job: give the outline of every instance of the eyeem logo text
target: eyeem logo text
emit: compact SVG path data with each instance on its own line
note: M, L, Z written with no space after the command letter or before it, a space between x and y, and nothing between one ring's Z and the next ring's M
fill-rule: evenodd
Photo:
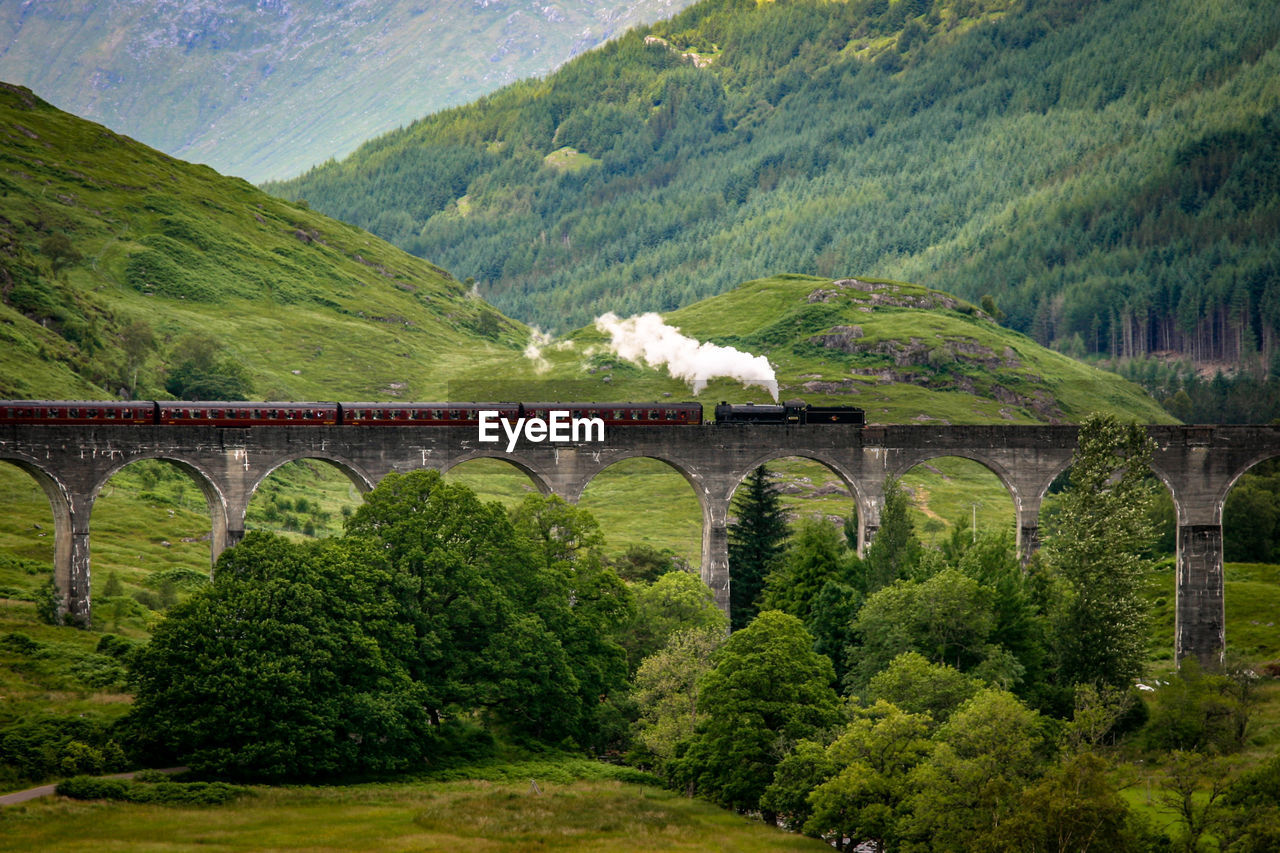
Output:
M478 441L486 443L495 443L501 440L500 429L507 439L507 452L513 452L520 437L532 443L547 441L554 443L604 441L604 421L599 417L583 418L572 417L572 413L566 410L553 410L548 413L548 419L520 417L513 423L497 411L483 410L478 413Z

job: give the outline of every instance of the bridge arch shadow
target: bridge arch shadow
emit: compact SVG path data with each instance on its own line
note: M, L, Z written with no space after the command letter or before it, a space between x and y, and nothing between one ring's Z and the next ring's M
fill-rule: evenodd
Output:
M813 487L827 494L833 494L831 487L835 484L844 490L845 500L851 500L857 539L849 544L860 550L864 547L879 517L879 506L874 503L876 496L867 493L859 482L839 461L814 453L801 453L785 450L773 450L758 457L739 473L729 493L731 501L745 480L757 467L764 466L774 468L780 463L783 469L783 480L793 481L793 486L805 479L818 484ZM798 502L792 502L796 505L790 510L794 518L803 515ZM827 515L839 515L842 519L849 517L849 511L839 513L826 512ZM801 492L806 491L802 483L799 487Z
M313 454L299 454L276 461L253 482L245 499L244 529L263 530L279 534L299 534L307 537L340 535L343 531L343 521L359 505L362 495L374 486L369 477L349 461L338 457Z
M206 469L189 461L158 454L133 458L114 466L94 485L88 522L93 541L87 583L97 622L117 631L122 623L147 628L154 617L148 614L167 609L193 590L211 581L213 561L227 545L227 504L224 492Z
M724 521L727 585L724 602L734 630L745 627L759 610L771 567L770 557L750 548L751 537L743 538L737 526L746 507L743 501L756 487L748 482L757 470L767 472L767 489L775 494L787 524L787 546L807 524L818 524L833 530L846 549L858 551L866 540L868 512L871 497L862 493L856 480L836 461L814 453L774 450L752 459L750 466L738 472L727 495L727 514Z
M947 453L922 459L900 474L898 482L910 500L916 536L926 545L941 546L946 540L965 529L974 537L987 533L1009 534L1011 543L1016 538L1017 496L1011 484L991 465L967 455Z
M865 506L871 498L863 494L859 484L836 462L817 455L778 451L756 461L738 477L730 495L731 502L749 475L758 467L765 466L772 474L782 493L782 500L790 521L794 522L802 517L821 517L833 523L842 524L852 515L856 520L866 516Z
M1260 454L1234 475L1222 499L1222 513L1225 633L1228 651L1252 666L1280 657L1280 619L1276 618L1280 611L1280 454Z
M635 454L616 459L594 473L585 481L577 503L596 518L604 535L607 553L616 563L641 550L652 550L675 565L684 565L694 572L699 570L703 560L702 547L706 510L700 495L701 485L693 474L674 462L659 456Z
M510 509L516 507L529 494L547 494L550 490L537 474L528 466L516 460L503 456L476 455L456 462L442 472L446 481L469 487L485 502L495 501Z
M70 546L70 508L66 488L59 480L33 461L22 458L6 457L0 460L0 542L7 558L0 566L0 595L32 596L52 577L61 595L66 596L69 590Z

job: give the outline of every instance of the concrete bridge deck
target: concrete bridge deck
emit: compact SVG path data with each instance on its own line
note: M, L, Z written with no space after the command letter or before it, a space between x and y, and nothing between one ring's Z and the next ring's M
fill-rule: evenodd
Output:
M55 524L55 578L69 614L86 622L91 617L89 520L96 496L114 473L140 459L167 459L187 471L204 492L212 521L211 559L243 537L246 506L263 479L282 465L301 458L327 461L341 470L363 491L389 473L431 468L443 471L475 458L503 458L525 472L539 489L575 502L595 475L623 458L646 457L664 461L691 483L703 513L702 577L727 610L730 581L726 524L732 492L754 467L780 457L804 457L822 463L844 480L858 509L860 550L872 539L878 526L885 482L934 457L957 456L973 459L991 469L1010 492L1016 513L1018 547L1025 556L1037 547L1039 506L1052 481L1069 466L1078 433L1074 426L767 426L611 427L602 443L556 444L522 442L512 453L502 444L480 444L475 427L352 426L273 426L238 429L207 427L6 425L0 428L0 458L25 470L42 485L51 502ZM1170 490L1178 520L1176 655L1194 655L1207 664L1220 659L1225 645L1221 510L1228 490L1254 464L1280 454L1280 426L1152 426L1147 428L1157 445L1151 468Z

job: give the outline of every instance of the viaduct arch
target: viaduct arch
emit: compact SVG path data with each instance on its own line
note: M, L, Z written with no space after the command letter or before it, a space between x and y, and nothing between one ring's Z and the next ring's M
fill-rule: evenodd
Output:
M51 501L55 522L55 577L67 614L86 623L91 618L89 518L97 492L114 472L140 458L162 458L191 471L207 497L213 522L212 559L243 536L245 512L255 489L273 469L302 457L329 462L365 491L389 473L425 468L443 471L472 458L500 457L526 472L538 488L575 503L594 476L614 463L632 457L653 457L673 467L692 485L703 512L702 577L725 610L729 600L727 520L732 492L755 466L782 456L806 457L829 467L848 485L859 509L859 550L863 549L878 529L885 477L901 475L920 462L943 456L961 456L980 462L995 473L1015 501L1018 549L1025 558L1037 547L1039 506L1053 479L1068 467L1077 442L1075 426L764 426L614 427L601 444L522 444L511 453L478 444L474 427L351 427L275 426L234 429L207 427L6 425L0 428L0 458L25 470L39 482ZM1176 655L1212 663L1220 659L1225 646L1221 509L1230 486L1255 463L1280 454L1280 426L1149 426L1156 447L1151 467L1170 489L1178 518Z

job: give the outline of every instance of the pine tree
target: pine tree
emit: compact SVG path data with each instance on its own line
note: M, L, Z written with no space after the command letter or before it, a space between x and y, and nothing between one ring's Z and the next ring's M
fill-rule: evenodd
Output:
M759 598L765 579L773 564L783 553L789 532L780 501L780 492L767 468L761 465L749 474L736 494L732 506L736 521L728 527L728 553L731 582L730 593L731 628L736 630L746 626L755 616L759 608Z
M909 513L910 500L896 479L888 479L884 487L884 505L881 512L880 525L871 544L867 549L862 568L864 574L862 591L868 595L896 580L909 577L920 558L921 545L914 531L914 526Z

